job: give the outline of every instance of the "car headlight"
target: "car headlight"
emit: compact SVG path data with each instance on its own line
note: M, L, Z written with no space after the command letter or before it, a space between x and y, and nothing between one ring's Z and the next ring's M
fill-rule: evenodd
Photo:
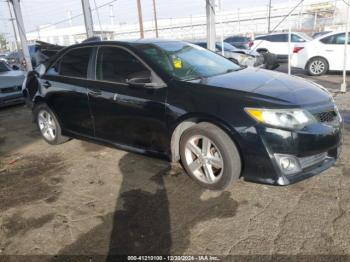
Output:
M269 125L276 127L291 129L301 129L310 124L318 122L317 121L312 114L305 110L299 109L274 109L252 108L245 108L245 110L252 118L261 123Z

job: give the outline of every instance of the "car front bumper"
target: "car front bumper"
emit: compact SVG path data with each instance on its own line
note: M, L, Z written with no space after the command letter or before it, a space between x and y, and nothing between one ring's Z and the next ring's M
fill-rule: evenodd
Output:
M242 174L245 180L274 185L288 185L318 174L334 165L339 156L341 151L342 135L342 123L336 126L328 126L320 123L312 126L302 131L290 131L261 126L251 127L248 132L243 133L244 142L246 146L241 147L243 152L244 166ZM298 172L291 174L284 173L276 157L280 154L293 157L299 161L300 169Z
M23 100L22 92L20 91L16 92L8 93L0 93L0 107L4 107L12 105L24 103L24 98Z

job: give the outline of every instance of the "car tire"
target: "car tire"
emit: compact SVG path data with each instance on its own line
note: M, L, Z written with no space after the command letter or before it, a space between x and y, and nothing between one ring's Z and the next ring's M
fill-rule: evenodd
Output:
M52 145L56 145L61 144L69 140L69 138L65 136L62 136L61 131L61 126L56 116L52 111L46 104L42 103L41 103L36 106L35 105L34 112L35 120L39 130L40 131L42 136L46 142Z
M203 187L213 190L221 190L227 187L235 180L239 178L241 171L241 160L239 152L235 144L229 136L220 128L210 123L202 122L184 131L180 139L180 155L182 164L188 175L199 184ZM204 146L209 144L209 146Z
M314 76L319 76L324 74L327 73L329 67L328 62L327 60L321 57L317 57L310 59L308 63L307 64L306 69L309 75Z

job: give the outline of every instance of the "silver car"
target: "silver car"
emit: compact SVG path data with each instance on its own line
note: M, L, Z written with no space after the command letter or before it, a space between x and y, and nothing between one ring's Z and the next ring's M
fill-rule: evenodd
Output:
M22 103L24 102L22 94L22 84L24 80L25 76L25 72L20 70L15 70L9 66L6 62L0 60L0 107L16 104Z

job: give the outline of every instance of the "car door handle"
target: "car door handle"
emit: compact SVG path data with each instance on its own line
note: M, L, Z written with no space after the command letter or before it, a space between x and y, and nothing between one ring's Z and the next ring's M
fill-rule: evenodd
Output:
M93 89L88 89L89 94L96 96L100 96L102 94L101 90Z
M119 99L119 94L115 93L113 97L113 100L116 101Z
M47 88L51 87L51 83L48 81L46 81L42 83L42 86L46 88Z

